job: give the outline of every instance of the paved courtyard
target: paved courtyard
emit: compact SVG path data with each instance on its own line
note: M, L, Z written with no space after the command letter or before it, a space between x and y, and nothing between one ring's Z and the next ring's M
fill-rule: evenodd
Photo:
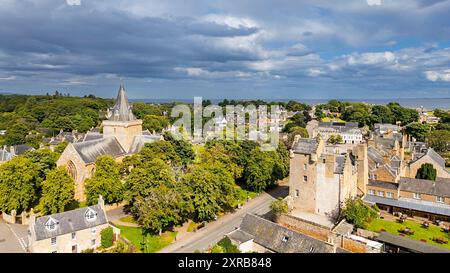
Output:
M0 220L0 253L24 253L25 251L21 244L25 244L27 231L27 227L19 225L10 225L6 223L2 220Z

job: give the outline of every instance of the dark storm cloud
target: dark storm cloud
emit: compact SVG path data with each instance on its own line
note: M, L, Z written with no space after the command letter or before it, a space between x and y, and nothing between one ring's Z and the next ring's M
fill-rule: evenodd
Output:
M437 89L450 95L450 43L450 22L447 17L450 11L450 1L365 0L339 1L310 0L298 1L252 1L248 0L206 1L177 0L171 1L133 0L102 1L98 0L81 1L80 5L69 5L65 0L0 0L0 91L37 92L43 89L65 87L76 93L94 92L102 95L123 76L136 90L134 96L147 97L147 88L159 88L151 96L170 97L168 91L188 97L203 91L212 96L225 97L227 93L244 97L248 95L274 96L273 89L285 96L311 95L311 88L319 96L329 95L327 90L332 89L359 96L369 92L375 96L388 93L394 96L409 89L409 96L425 92L432 94Z

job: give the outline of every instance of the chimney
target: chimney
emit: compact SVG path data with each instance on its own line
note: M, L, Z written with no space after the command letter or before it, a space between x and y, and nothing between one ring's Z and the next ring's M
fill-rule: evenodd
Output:
M99 195L98 200L98 205L100 205L100 206L104 211L105 207L105 203L103 198L102 195Z
M365 195L366 193L366 186L368 183L368 171L369 173L368 161L367 146L364 144L359 144L354 148L356 149L357 165L357 186L358 190L357 194L360 195Z
M328 177L332 177L334 176L335 162L335 155L333 154L328 154L326 155L325 164L325 176Z
M36 221L36 216L34 212L33 208L31 208L29 218L29 223L30 225L34 225Z

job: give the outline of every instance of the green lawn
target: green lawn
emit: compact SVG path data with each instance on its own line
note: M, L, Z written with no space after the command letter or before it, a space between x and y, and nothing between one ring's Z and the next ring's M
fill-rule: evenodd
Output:
M238 202L242 204L241 205L247 202L247 196L248 196L253 199L253 198L257 196L257 193L255 192L250 191L246 190L239 186L235 186L237 187L238 195ZM237 205L237 204L238 203L234 204Z
M133 216L129 215L130 216L126 216L119 219L121 222L132 223L136 223L136 222Z
M378 232L383 229L387 232L398 235L400 234L397 230L407 227L416 232L412 235L405 236L411 239L419 240L424 239L428 243L446 248L450 248L450 243L445 244L441 244L437 243L432 240L433 237L442 237L446 239L450 240L450 234L443 232L441 227L436 226L432 224L429 225L428 229L422 227L421 224L416 222L407 220L403 223L399 223L391 221L380 219L374 219L370 224L367 229L371 231Z
M164 232L161 236L148 234L144 237L142 233L142 228L121 226L120 225L116 226L121 230L121 236L127 239L135 246L136 250L142 252L151 253L156 252L161 249L169 245L174 239L176 235L176 232L169 232L171 231ZM145 247L146 248L142 249L142 243L144 240L146 243Z
M337 122L345 122L345 121L339 118L335 118L325 117L326 118L322 118L321 121L322 122L332 122L330 121Z

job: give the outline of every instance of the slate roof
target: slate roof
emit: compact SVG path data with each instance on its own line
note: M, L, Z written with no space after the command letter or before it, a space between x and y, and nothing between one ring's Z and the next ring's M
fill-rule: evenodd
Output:
M257 216L249 213L245 215L240 227L240 230L254 237L254 242L272 251L280 253L333 253L334 249L332 245L327 243L293 231L282 226Z
M410 250L411 252L422 253L450 253L450 249L443 248L438 246L431 245L431 244L419 241L396 235L386 232L381 232L379 236L375 239L384 243L401 247Z
M356 122L319 122L319 127L339 127L354 128L358 128L358 123Z
M161 135L157 134L153 135L147 135L135 136L133 140L132 144L130 148L129 153L132 154L140 152L146 143L150 143L155 141L162 140Z
M335 169L334 173L339 174L343 174L345 165L346 157L345 155L339 155L335 157Z
M118 121L131 121L136 119L132 113L132 112L123 84L121 84L118 93L115 103L115 105L110 109L109 110L109 114L108 118L109 120Z
M395 199L371 195L367 195L363 198L365 202L375 204L381 204L391 206L419 211L446 216L450 216L450 207L449 205L412 199L404 198Z
M398 188L398 184L396 183L387 182L383 181L375 180L369 180L368 182L368 186L379 187L379 188L383 188L391 190L397 190Z
M227 237L231 240L240 244L248 241L254 239L254 236L242 230L238 229L228 234Z
M34 148L26 144L22 144L18 145L15 145L14 147L14 151L15 155L20 155L27 151L34 150Z
M106 224L108 221L105 213L101 206L97 204L89 207L77 209L65 212L37 218L34 227L34 232L36 236L36 240L42 240L86 229L95 227L101 225ZM45 226L50 217L54 219L58 222L57 228L53 231L49 231ZM95 220L89 221L85 218L85 214L88 209L89 208L93 210L98 214Z
M391 130L393 131L397 131L397 132L401 130L400 126L392 124L380 123L375 123L374 126L374 130L378 132L383 131Z
M422 158L424 156L428 155L433 160L440 166L444 168L445 168L445 159L444 159L436 152L432 148L428 148L425 154L419 155L415 160L411 161L411 164Z
M316 152L318 147L319 142L316 138L310 139L304 138L300 138L297 143L293 151L295 152L293 153L306 154L311 154Z
M411 192L415 193L426 194L436 196L446 197L450 197L450 182L445 180L435 181L420 179L401 177L399 181L399 187L401 191Z
M118 157L126 154L126 153L120 144L115 137L110 137L88 141L76 143L72 145L81 157L83 161L87 164L95 162L95 161L98 156L109 155L113 157Z
M85 141L89 141L103 138L103 134L102 134L98 132L87 132L84 137L82 141L84 142Z
M368 150L368 158L376 163L381 164L383 163L383 157L375 147L369 146L367 152Z
M362 134L362 132L360 128L358 128L358 123L352 122L319 122L318 129L319 131L326 132L346 133L357 134Z

